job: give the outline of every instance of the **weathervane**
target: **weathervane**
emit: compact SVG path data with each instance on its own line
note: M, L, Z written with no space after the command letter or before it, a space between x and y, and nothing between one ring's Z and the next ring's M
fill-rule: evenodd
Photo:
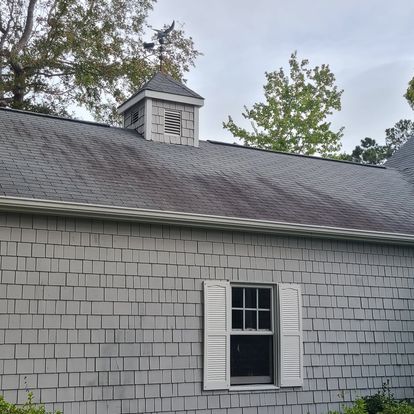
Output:
M162 68L164 56L163 54L165 50L165 49L164 45L169 44L166 42L168 34L173 30L175 25L175 21L173 21L171 25L168 28L164 29L153 29L156 33L156 35L159 46L158 53L159 51L160 69L161 72L163 68ZM145 42L144 41L143 46L145 50L152 50L156 47L156 42Z

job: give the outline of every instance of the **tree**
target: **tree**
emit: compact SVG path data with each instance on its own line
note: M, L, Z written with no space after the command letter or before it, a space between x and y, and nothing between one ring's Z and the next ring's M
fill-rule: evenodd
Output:
M414 76L410 81L405 95L404 96L407 100L413 110L414 110Z
M386 129L385 134L386 132L386 145L389 149L389 153L388 158L403 145L409 138L414 137L414 122L410 120L400 120L391 128Z
M356 146L350 155L346 154L341 154L340 159L359 163L377 165L382 164L394 154L409 138L414 137L414 122L410 120L400 120L391 128L385 130L386 137L385 138L385 145L379 145L374 139L367 137L361 141L361 144Z
M142 48L142 38L146 25L146 20L155 0L0 0L0 105L12 108L64 115L68 115L70 104L83 105L97 120L114 121L115 109L126 97L136 91L143 82L157 70L157 60ZM171 33L165 57L164 70L180 79L200 53L194 49L193 40L185 36L181 28Z
M359 163L364 164L369 164L373 165L382 164L386 160L388 152L387 151L387 147L378 144L375 139L367 137L361 140L361 144L356 146L350 155L346 154L342 154L339 158L345 160Z
M339 150L341 146L340 142L344 127L335 132L331 128L331 123L326 120L333 110L341 110L341 96L343 92L334 85L335 79L327 64L310 69L308 60L299 61L295 51L291 56L289 62L289 75L283 69L265 74L267 82L264 86L265 103L255 103L251 109L244 107L243 117L250 120L253 132L247 130L236 125L231 116L222 126L235 136L243 140L246 145L265 149L311 155L317 153L323 156L329 155Z

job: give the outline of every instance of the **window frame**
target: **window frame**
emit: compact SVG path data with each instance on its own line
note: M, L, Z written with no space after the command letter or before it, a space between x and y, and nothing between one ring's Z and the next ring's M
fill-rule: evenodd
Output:
M278 389L280 382L280 375L279 371L280 363L280 347L279 343L280 337L280 330L279 311L278 313L279 304L275 301L278 297L278 283L273 283L259 282L255 283L247 282L246 283L240 282L230 282L230 296L232 299L232 288L239 288L269 289L271 293L270 302L271 330L259 330L258 324L256 330L233 330L232 322L233 320L233 307L231 302L230 305L230 342L231 340L231 335L272 336L272 357L273 365L272 369L273 377L271 382L267 383L253 383L245 384L241 383L235 384L231 384L231 364L230 367L230 390L259 389ZM245 294L243 294L243 308L234 308L238 310L243 309L254 310L258 313L260 309L258 303L256 303L256 308L245 308ZM243 318L243 326L244 324L244 316ZM230 355L230 362L231 360L231 353Z
M203 391L222 390L244 392L268 390L274 390L284 387L304 387L304 362L303 319L302 286L296 283L272 282L259 282L232 281L224 279L208 279L203 281L204 301L204 324L203 381ZM231 375L230 371L231 311L232 300L231 287L239 284L243 287L251 286L259 288L266 285L272 287L274 292L274 311L275 331L278 336L274 342L274 379L273 384L261 384L231 385Z

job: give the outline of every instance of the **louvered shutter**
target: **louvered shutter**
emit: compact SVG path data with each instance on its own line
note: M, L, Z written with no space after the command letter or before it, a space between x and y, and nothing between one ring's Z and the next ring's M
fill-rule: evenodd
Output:
M181 136L181 112L179 111L169 111L165 110L164 113L164 133L172 135Z
M299 386L303 385L303 355L302 332L302 311L300 286L292 284L280 284L278 288L279 292L280 322L280 339L281 353L280 357L281 371L281 386Z
M210 390L227 389L230 385L230 286L229 282L223 281L206 281L204 284L204 390Z

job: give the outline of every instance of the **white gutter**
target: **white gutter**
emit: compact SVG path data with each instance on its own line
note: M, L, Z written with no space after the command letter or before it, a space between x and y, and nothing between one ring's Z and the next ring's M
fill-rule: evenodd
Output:
M168 224L190 226L236 231L260 232L289 235L318 237L376 242L386 242L400 244L414 244L414 234L393 233L312 225L288 223L274 221L250 219L179 212L101 205L25 198L0 196L0 211L16 213L41 214L76 217L143 222L159 224Z

